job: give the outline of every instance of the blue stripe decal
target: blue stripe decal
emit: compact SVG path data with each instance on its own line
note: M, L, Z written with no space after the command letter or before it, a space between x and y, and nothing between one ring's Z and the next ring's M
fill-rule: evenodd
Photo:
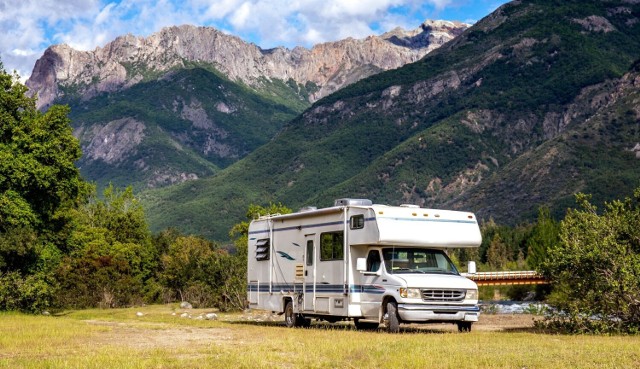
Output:
M385 293L385 289L383 286L375 285L349 285L349 293L360 293L381 295ZM344 285L316 284L315 293L344 293ZM302 292L303 285L299 282L294 284L272 284L272 291ZM269 292L269 287L268 283L262 284L252 283L248 285L248 292ZM306 286L305 293L313 293L313 285L311 284Z
M296 259L294 258L288 254L282 251L277 251L278 254L282 257L288 260L292 260L292 261Z

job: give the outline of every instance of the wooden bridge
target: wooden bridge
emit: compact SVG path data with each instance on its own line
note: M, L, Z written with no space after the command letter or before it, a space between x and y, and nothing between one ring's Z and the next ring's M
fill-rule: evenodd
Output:
M462 273L462 275L476 282L478 286L514 285L548 284L548 282L541 274L536 271L504 271L502 272L479 272L471 274L469 273Z

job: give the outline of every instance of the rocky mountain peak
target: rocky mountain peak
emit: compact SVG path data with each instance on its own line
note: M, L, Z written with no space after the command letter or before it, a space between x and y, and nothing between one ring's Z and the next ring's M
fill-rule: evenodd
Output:
M382 70L393 69L418 60L432 50L453 38L467 28L468 24L440 21L427 21L415 30L407 31L398 28L381 36L372 36L359 40L353 38L316 45L310 49L298 47L291 50L283 47L264 49L210 27L199 27L188 25L167 27L145 38L129 34L121 36L101 48L90 51L78 51L66 45L52 45L36 63L27 84L31 91L39 95L38 108L46 108L59 98L72 95L86 100L102 92L111 92L125 89L145 80L159 77L171 69L185 67L190 63L210 64L232 81L240 81L259 90L261 78L293 81L301 85L314 84L318 89L308 97L311 102L329 94L344 86Z

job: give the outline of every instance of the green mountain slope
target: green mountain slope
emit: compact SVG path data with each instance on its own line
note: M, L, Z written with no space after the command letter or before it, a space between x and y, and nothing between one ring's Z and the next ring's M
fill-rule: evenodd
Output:
M591 194L595 203L600 203L631 194L640 184L640 70L636 67L621 78L598 85L583 94L573 103L577 106L600 105L596 113L586 119L578 119L561 134L519 157L475 187L473 191L455 200L460 206L483 209L486 214L500 214L505 218L519 219L533 216L539 204L545 204L551 207L558 216L563 216L566 208L575 205L574 193L579 192ZM515 203L520 205L516 207L509 206Z
M381 203L413 203L421 206L463 208L477 212L482 217L513 223L527 218L542 204L565 204L576 190L599 192L600 199L617 198L640 181L633 152L620 149L633 147L640 138L632 128L638 119L637 110L609 106L612 101L624 101L637 87L615 90L640 56L640 4L627 1L588 2L578 1L523 1L510 2L417 63L368 78L323 99L287 125L277 137L242 160L210 178L145 194L150 220L155 229L172 226L224 240L229 226L241 218L248 204L278 201L293 207L305 205L327 206L337 197L366 197ZM607 135L624 119L626 135ZM616 172L615 186L607 184ZM599 128L590 123L600 119Z
M293 118L308 104L292 93L291 87L265 81L265 93L260 94L220 76L214 69L196 67L169 72L161 78L138 84L117 93L104 93L85 101L74 99L68 101L72 109L71 119L83 146L84 156L79 163L83 175L103 185L110 181L119 186L133 184L138 188L156 187L210 175L236 161L266 142L281 128L284 122Z

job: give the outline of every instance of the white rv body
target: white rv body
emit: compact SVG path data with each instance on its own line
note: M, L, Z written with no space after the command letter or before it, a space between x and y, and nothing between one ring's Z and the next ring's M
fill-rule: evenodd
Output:
M333 207L290 214L265 216L250 222L248 237L248 299L250 308L269 310L285 314L288 326L308 325L311 317L333 322L352 318L360 328L373 328L384 322L391 331L397 331L398 323L421 322L446 322L457 323L460 330L469 330L479 316L477 284L459 274L442 251L449 248L479 247L481 236L476 218L472 213L401 206L372 205L369 200L341 199Z

